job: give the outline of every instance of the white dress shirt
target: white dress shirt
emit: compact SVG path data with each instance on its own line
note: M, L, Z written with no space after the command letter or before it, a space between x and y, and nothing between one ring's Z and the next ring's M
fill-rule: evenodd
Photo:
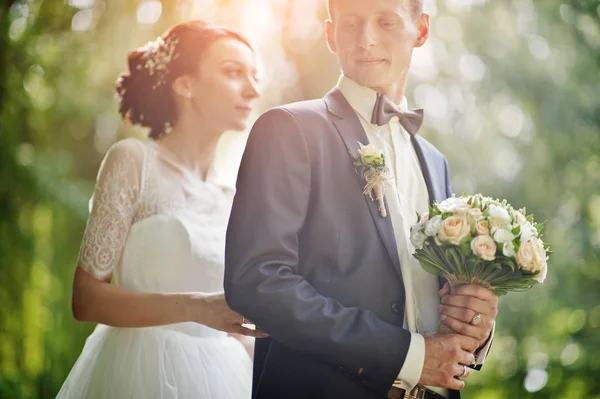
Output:
M398 117L393 117L387 125L379 126L371 124L371 118L377 95L375 91L359 85L350 79L342 75L339 80L337 86L357 114L371 144L382 151L391 174L391 180L385 190L389 211L389 216L393 226L405 287L406 298L404 327L411 332L411 341L406 359L398 377L403 383L403 388L409 390L417 384L421 376L425 354L425 342L421 333L437 333L439 321L439 282L438 277L424 271L417 260L412 255L414 248L410 241L410 227L417 222L416 213L427 212L429 203L429 195L418 158L413 147L409 133L400 125ZM436 387L428 388L448 398L448 389ZM483 363L488 345L481 349L477 364ZM398 107L407 111L406 97Z

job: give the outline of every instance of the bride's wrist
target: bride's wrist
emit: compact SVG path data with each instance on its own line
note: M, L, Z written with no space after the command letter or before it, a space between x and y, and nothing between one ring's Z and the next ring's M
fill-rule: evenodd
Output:
M188 321L203 324L204 319L205 321L208 305L205 293L197 292L193 292L195 293L190 293L185 296L184 304L183 308L185 321Z

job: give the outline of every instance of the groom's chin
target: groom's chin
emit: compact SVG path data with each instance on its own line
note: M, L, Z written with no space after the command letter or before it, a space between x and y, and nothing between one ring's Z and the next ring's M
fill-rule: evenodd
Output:
M386 87L390 85L384 77L386 75L379 70L365 70L361 71L357 71L351 76L346 75L355 82L360 85L364 87L372 88L377 88Z

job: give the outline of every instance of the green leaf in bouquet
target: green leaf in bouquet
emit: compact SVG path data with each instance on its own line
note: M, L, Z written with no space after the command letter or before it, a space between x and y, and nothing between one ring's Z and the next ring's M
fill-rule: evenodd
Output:
M439 215L442 213L439 208L437 203L434 203L432 207L429 208L429 213L430 219L434 216Z
M515 253L518 253L520 246L521 241L518 237L514 239L513 242Z
M444 220L451 216L453 216L453 213L451 212L443 212L442 215L442 220Z
M535 226L537 230L539 236L542 232L544 228L545 222L544 220L544 222L536 224L536 226Z
M518 226L517 226L511 230L512 234L516 236L518 236L520 234L521 228L519 224Z

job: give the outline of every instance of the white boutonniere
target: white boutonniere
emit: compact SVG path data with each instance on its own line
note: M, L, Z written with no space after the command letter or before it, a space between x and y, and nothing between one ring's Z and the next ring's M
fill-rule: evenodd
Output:
M360 147L358 150L358 155L351 153L354 158L354 165L357 170L361 168L366 181L363 194L368 195L371 200L377 200L379 210L382 217L387 217L384 199L385 191L385 186L390 179L389 169L386 164L383 152L375 147L371 144L365 145L359 142Z

